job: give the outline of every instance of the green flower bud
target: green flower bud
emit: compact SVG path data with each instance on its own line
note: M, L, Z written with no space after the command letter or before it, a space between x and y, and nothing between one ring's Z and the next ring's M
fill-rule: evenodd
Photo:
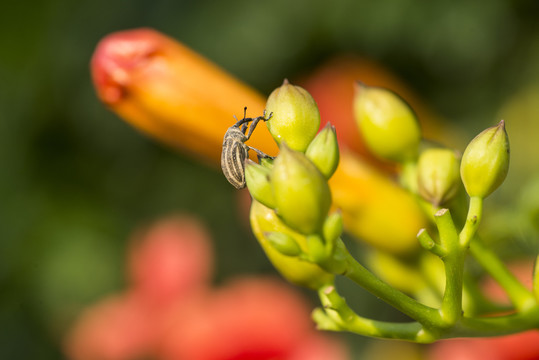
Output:
M456 193L458 189L460 181L459 170L459 159L457 155L453 150L440 148L430 148L421 153L417 164L418 188L419 194L426 200L437 206L441 205L452 198Z
M467 192L470 197L478 197L485 198L499 187L504 180L507 174L509 166L509 142L503 119L498 125L485 130L475 137L468 145L463 155L460 169L461 177Z
M310 94L303 88L289 84L286 79L282 86L274 90L270 95L266 104L266 110L272 114L271 118L266 122L268 128L275 141L279 144L285 142L293 150L304 152L317 133L320 125L320 115L316 103Z
M356 88L354 100L354 114L356 122L369 149L376 155L384 159L400 162L411 160L417 157L421 136L419 125L415 114L406 102L394 93L386 89L374 87L370 87L358 82Z
M289 281L295 284L308 287L312 289L317 289L321 286L333 282L334 276L330 273L326 272L317 265L303 260L297 257L284 255L275 248L275 241L272 245L267 235L271 233L278 233L290 236L303 251L307 251L307 237L294 231L284 224L282 220L276 215L275 211L254 200L251 207L250 216L251 225L253 232L269 259L278 271Z
M343 231L343 221L342 214L338 211L328 216L325 221L323 227L323 231L324 239L328 242L333 242L339 237L340 237Z
M337 168L339 161L339 149L335 129L329 122L318 134L309 145L305 154L318 168L327 179L331 177Z
M295 151L282 144L280 153L275 160L271 175L273 191L276 203L276 212L290 228L305 234L320 233L331 204L331 194L327 181L323 175L309 159L302 152Z
M298 256L302 251L300 247L297 242L293 238L293 237L285 233L273 232L267 232L264 234L267 240L270 244L274 248L280 253L286 256Z
M252 197L269 208L275 208L275 199L270 181L271 169L267 168L248 159L245 163L245 178L246 184Z

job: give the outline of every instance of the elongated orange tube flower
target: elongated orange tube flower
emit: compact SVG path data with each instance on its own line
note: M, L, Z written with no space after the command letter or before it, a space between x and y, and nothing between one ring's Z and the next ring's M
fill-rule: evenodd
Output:
M247 117L263 115L265 99L255 91L232 77L212 63L183 45L151 29L138 29L111 34L103 39L98 46L91 61L92 74L99 98L121 117L139 129L163 142L216 162L220 157L222 138L228 127L234 124L233 114L243 117L243 107L247 107ZM269 154L275 154L278 148L262 123L252 137L258 148Z
M207 60L178 42L151 29L138 29L115 33L106 37L99 43L91 63L93 78L99 98L122 118L140 130L163 142L201 157L215 165L219 164L223 135L234 122L232 115L242 116L243 107L247 106L247 117L261 116L265 106L265 99L255 91L232 77ZM409 196L390 180L384 179L377 169L355 156L354 161L342 161L331 183L335 207L343 209L346 227L353 233L374 245L395 253L406 253L418 247L415 236L419 228L423 227L425 220ZM271 155L276 154L278 148L262 122L247 143ZM360 163L364 171L358 171L353 163Z

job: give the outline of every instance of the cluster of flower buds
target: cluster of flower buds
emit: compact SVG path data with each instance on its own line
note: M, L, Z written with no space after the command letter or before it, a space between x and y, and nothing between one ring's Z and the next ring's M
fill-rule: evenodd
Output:
M285 80L282 86L273 91L266 104L266 110L273 115L267 122L268 128L275 141L279 144L280 152L274 160L266 158L259 164L249 160L245 167L246 184L254 200L251 210L251 221L254 232L271 260L279 271L289 280L295 283L315 288L332 281L333 275L323 270L315 264L324 260L332 254L335 242L342 232L342 219L340 213L329 214L332 201L328 180L334 173L339 162L339 152L335 130L329 123L317 134L320 124L320 116L315 102L309 93L301 87L292 85Z
M391 91L357 83L354 104L354 113L356 122L367 145L372 153L383 159L403 164L413 164L413 179L405 181L410 189L418 193L422 198L436 206L443 205L454 197L462 182L469 196L484 198L493 192L504 180L508 170L509 160L509 144L503 120L497 126L486 129L470 142L461 160L459 155L452 150L443 148L430 148L420 151L421 134L417 118L405 101Z
M332 281L334 272L328 273L327 260L333 256L343 226L341 213L337 212L330 214L332 199L328 181L336 170L339 160L339 152L335 130L329 123L317 134L320 122L320 116L315 102L308 92L301 88L290 84L286 81L269 96L265 109L273 114L267 122L269 131L281 149L276 159L264 158L258 164L248 159L245 168L246 184L254 200L251 210L251 223L255 234L276 268L291 282L317 288ZM354 107L356 120L366 143L374 154L385 160L401 163L403 167L403 182L407 187L436 208L445 205L454 198L463 184L470 197L486 197L500 185L507 173L508 161L508 142L503 121L497 126L486 130L475 138L467 148L461 161L459 153L446 148L430 147L421 150L421 132L416 116L404 100L388 90L359 84L356 88ZM319 266L324 261L324 270Z

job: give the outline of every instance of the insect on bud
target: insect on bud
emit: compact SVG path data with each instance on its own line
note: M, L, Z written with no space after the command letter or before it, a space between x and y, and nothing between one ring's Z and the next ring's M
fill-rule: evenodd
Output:
M270 181L271 170L268 168L254 162L249 159L247 159L245 163L245 180L250 193L253 198L259 202L270 208L275 208L275 199Z
M507 174L509 166L509 142L503 119L498 125L485 130L475 137L468 145L463 155L460 169L461 177L467 192L470 197L478 197L485 198L498 188L504 180Z
M267 101L266 106L267 111L273 113L273 117L267 123L268 128L275 141L279 144L285 142L293 150L304 152L317 133L320 125L320 116L317 105L311 95L304 89L298 86L291 85L286 79L283 85L273 91L270 95Z
M276 205L276 211L283 221L293 229L304 234L320 233L331 204L331 194L327 181L323 175L309 159L302 153L288 148L286 144L282 144L280 153L275 160L271 175Z
M354 114L356 122L368 147L375 155L387 160L402 162L413 159L417 157L421 135L419 125L415 114L406 102L394 93L386 89L374 87L370 87L358 82L356 88L354 100Z
M452 149L432 148L422 152L419 158L417 168L419 194L426 200L437 206L441 205L452 198L457 192L460 180L459 173L459 159L457 155Z
M337 168L339 161L339 149L335 129L329 122L318 134L309 145L305 154L318 168L327 179L331 177Z

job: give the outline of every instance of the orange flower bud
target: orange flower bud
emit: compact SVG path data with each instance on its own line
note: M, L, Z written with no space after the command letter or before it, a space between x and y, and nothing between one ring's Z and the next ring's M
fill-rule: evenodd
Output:
M258 116L263 112L265 101L258 93L226 73L215 65L178 42L151 29L135 29L112 34L104 38L98 45L91 61L92 76L99 98L121 117L140 130L166 143L211 160L214 164L218 164L223 136L228 128L235 123L232 115L242 116L243 106L247 106L248 115ZM277 153L277 148L265 126L261 124L250 140L257 143L257 148L271 155Z

